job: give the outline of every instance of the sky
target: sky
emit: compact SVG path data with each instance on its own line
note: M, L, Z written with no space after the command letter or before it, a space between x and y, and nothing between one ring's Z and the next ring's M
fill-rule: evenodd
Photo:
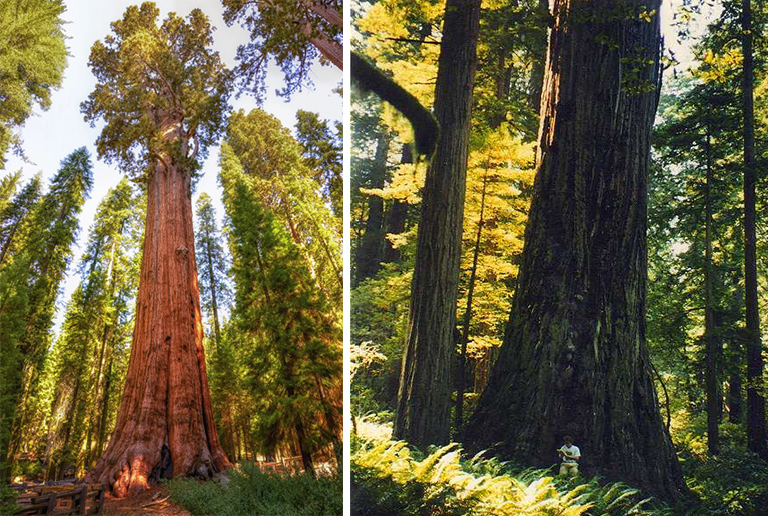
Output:
M141 3L135 0L64 0L67 8L62 18L67 21L65 29L69 54L68 64L61 87L52 94L50 110L44 111L37 107L20 132L27 163L9 152L5 170L0 170L0 176L22 169L25 181L41 170L46 187L66 156L79 147L86 146L90 152L94 166L94 183L90 199L85 203L80 218L80 232L69 269L57 302L57 310L54 329L57 334L64 317L65 306L80 280L74 270L86 245L89 228L93 222L97 206L110 189L123 177L115 165L108 165L97 158L95 142L103 124L98 122L93 129L83 118L79 106L93 89L96 81L87 64L91 45L111 32L110 22L121 19L126 7ZM293 131L296 111L301 109L318 113L321 119L342 120L342 98L331 91L341 83L342 73L334 67L315 64L310 75L315 86L293 95L289 102L275 95L275 90L282 88L283 73L273 65L267 72L267 96L261 108L279 119L284 125ZM214 47L228 67L234 67L237 46L248 41L248 32L236 25L228 28L222 18L223 8L220 0L155 0L161 12L159 22L171 11L185 17L193 8L199 8L208 16L216 30L214 34ZM206 192L214 199L220 224L223 213L221 202L221 190L217 182L219 146L211 148L193 198L193 205L200 193ZM242 94L239 99L231 96L230 103L235 109L249 110L257 106L252 97Z

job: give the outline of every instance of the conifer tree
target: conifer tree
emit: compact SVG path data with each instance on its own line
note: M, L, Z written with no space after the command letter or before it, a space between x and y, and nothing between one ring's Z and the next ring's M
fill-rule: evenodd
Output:
M85 148L80 148L63 160L60 169L51 181L50 189L35 207L20 249L0 272L0 351L2 375L0 398L0 458L5 459L5 469L0 474L6 473L19 448L29 416L29 400L36 386L41 366L48 350L56 297L71 256L71 248L79 229L78 217L92 185L92 166L89 153Z
M41 192L41 175L39 174L32 178L4 208L0 213L0 268L6 263L10 257L16 254L19 244L23 240L24 230L24 224L39 199Z
M656 111L660 76L660 37L659 3L630 2L620 16L613 15L614 4L602 1L556 0L550 41L539 134L538 167L516 291L503 343L488 384L464 432L464 443L478 450L502 441L498 452L530 464L549 465L557 460L556 445L568 434L590 451L580 463L606 476L629 481L662 498L675 500L686 490L672 442L660 415L646 342L646 202L651 129ZM606 65L626 61L627 68Z
M0 212L1 214L10 201L11 197L13 197L17 189L20 182L22 171L21 170L7 175L0 179Z
M455 341L456 301L461 253L461 242L472 95L477 61L477 40L479 28L480 2L472 0L449 0L446 4L435 94L435 113L442 132L425 180L411 295L408 331L402 364L393 432L393 436L420 447L448 443L450 431L451 360Z
M20 147L20 140L14 129L22 125L32 113L32 108L36 104L45 109L49 108L51 91L60 85L66 65L67 50L65 46L62 15L66 9L63 0L7 0L0 3L0 85L2 93L2 109L0 113L0 170L5 166L5 154L9 147Z
M304 163L314 174L315 180L321 185L324 201L330 205L336 218L340 220L342 215L343 188L342 179L342 147L341 143L342 127L340 123L335 124L335 134L329 127L328 120L320 120L318 114L307 111L298 110L296 114L297 121L296 126L297 140L301 146Z
M237 288L233 315L241 330L240 347L248 349L247 366L250 370L250 388L255 411L254 438L268 453L284 442L297 440L305 469L314 472L313 454L328 444L332 445L338 461L341 457L341 331L329 315L326 296L317 289L298 247L289 237L287 230L261 202L255 193L254 184L232 160L222 163L221 180L225 190L224 199L231 225L232 271Z
M311 82L309 75L310 67L319 53L340 70L343 61L342 46L343 21L341 16L342 2L338 0L269 0L258 2L242 0L222 0L225 9L224 18L228 26L238 21L250 32L250 41L238 47L237 59L241 62L237 70L242 87L250 89L258 98L262 98L265 90L264 80L269 61L272 57L284 73L285 85L278 95L289 96Z
M62 332L54 347L54 363L52 368L54 391L45 454L48 477L60 476L65 465L76 465L78 471L89 466L92 450L98 442L98 426L104 406L103 402L106 366L114 352L121 323L127 314L127 306L123 297L136 289L136 270L132 263L135 243L131 237L132 230L141 222L140 211L129 182L124 178L117 186L109 191L98 207L94 224L90 229L88 242L79 266L82 280L69 301Z
M299 246L318 284L328 298L337 318L341 317L342 272L341 267L341 235L337 221L319 194L319 184L313 179L314 173L303 163L300 146L278 119L259 109L254 109L246 115L243 111L236 111L230 118L225 141L222 147L223 160L238 160L245 173L257 183L256 189L263 205L271 209L287 228L294 242Z
M227 263L225 249L216 222L216 214L210 196L203 192L199 197L197 203L197 216L198 224L196 242L196 253L200 278L200 286L201 306L206 311L211 323L215 342L218 347L221 339L221 333L219 317L219 307L229 294L229 290L227 282Z
M172 13L158 26L159 9L150 1L127 9L122 19L112 23L113 33L92 45L89 63L98 82L81 108L88 121L106 121L97 141L98 154L147 186L147 216L131 360L116 425L104 455L86 477L89 482L103 482L118 496L141 491L159 479L173 475L195 475L206 479L230 465L219 443L212 412L205 365L192 220L191 183L208 148L222 132L227 107L229 76L217 53L211 49L213 28L205 15L196 8L184 19Z

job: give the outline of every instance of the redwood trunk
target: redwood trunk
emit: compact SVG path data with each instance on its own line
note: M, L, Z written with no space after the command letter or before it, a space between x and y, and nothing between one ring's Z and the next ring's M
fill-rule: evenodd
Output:
M755 161L753 82L754 81L753 58L753 43L751 9L751 0L743 0L742 25L743 74L742 81L742 92L744 127L744 184L745 284L746 323L747 337L746 349L747 369L747 440L749 449L764 458L768 458L768 445L766 441L765 402L762 392L764 387L763 374L762 342L759 325L757 275L756 252Z
M343 48L339 43L331 39L325 34L321 32L317 35L313 37L313 28L309 22L303 21L300 25L300 30L323 56L339 69L343 70Z
M195 258L189 173L177 166L166 156L167 167L162 161L157 163L149 182L146 226L132 349L124 391L114 430L104 454L86 478L87 482L100 482L110 487L118 498L142 491L161 478L192 475L207 478L230 466L219 442L214 423L204 358L203 337Z
M447 0L435 96L435 114L442 133L425 180L411 293L407 340L401 370L393 432L394 439L405 440L419 447L448 443L450 424L451 361L454 354L454 340L457 288L461 255L461 245L471 107L474 79L477 63L476 50L479 27L480 0Z
M517 288L500 355L492 371L490 382L465 430L464 441L469 449L494 448L499 455L532 465L548 467L558 462L556 450L568 433L582 450L582 473L627 481L665 499L677 499L685 488L673 446L660 414L646 342L646 201L651 129L656 110L661 37L658 14L649 23L636 16L611 16L616 8L658 9L660 1L617 3L607 0L556 0L542 103L538 167Z

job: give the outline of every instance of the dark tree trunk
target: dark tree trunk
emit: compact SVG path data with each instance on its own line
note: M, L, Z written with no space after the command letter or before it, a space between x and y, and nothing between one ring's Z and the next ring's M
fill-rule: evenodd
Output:
M529 83L530 87L530 96L529 100L531 108L538 115L541 105L541 100L545 69L546 61L545 51L536 59L534 59ZM543 24L547 23L550 15L549 10L549 0L539 0L537 7L537 14ZM545 40L542 48L546 48L546 39L549 31L545 28L544 33Z
M380 270L384 235L383 231L384 213L384 201L379 195L368 195L368 217L366 221L365 229L360 246L357 251L355 278L355 285L373 276ZM384 132L379 137L369 183L370 188L378 189L383 187L385 183L387 159L391 138L388 132Z
M728 403L728 410L729 422L734 423L742 423L743 407L742 384L740 372L732 372L729 380Z
M113 361L114 357L111 354L105 375L104 391L103 392L100 405L100 416L98 430L98 439L97 446L98 456L102 456L106 440L106 431L109 407L109 400L111 393L111 381Z
M586 474L600 473L609 479L623 479L667 500L678 499L685 488L673 446L660 414L645 337L647 187L651 129L657 107L661 37L658 14L649 23L635 16L618 18L610 14L618 5L611 1L556 0L542 104L538 166L516 293L500 354L477 408L465 428L464 443L473 450L489 448L500 442L497 454L535 466L550 466L558 460L556 450L567 433L582 450L581 463ZM660 1L648 3L635 0L621 6L658 10Z
M719 450L719 425L721 406L721 399L718 378L719 340L716 335L713 279L712 246L713 218L712 195L713 176L709 127L707 126L707 131L705 144L706 156L706 172L705 195L706 212L705 231L705 276L704 280L705 294L705 315L706 371L705 378L707 401L707 425L708 453L715 456Z
M218 315L217 288L214 271L213 260L211 253L210 245L207 250L207 258L209 277L209 282L211 294L212 313L214 322L215 345L218 346L220 342L220 327Z
M743 74L742 81L742 90L744 129L744 181L745 291L747 342L746 346L747 372L747 434L748 448L763 458L768 458L768 446L766 440L765 401L762 394L764 382L763 375L762 343L759 325L756 250L755 166L754 117L753 86L754 81L751 0L743 0L742 25Z
M480 214L473 253L473 260L467 292L467 304L463 320L462 334L460 339L461 347L458 366L457 391L455 410L456 418L456 430L460 433L463 423L463 402L466 381L467 353L467 348L469 337L469 331L472 314L472 308L476 278L482 232L484 225L484 217L486 193L488 181L486 168L485 175L483 179Z
M146 226L131 355L123 395L114 430L104 454L86 477L87 482L100 482L111 488L116 496L120 497L147 489L152 482L174 475L208 477L230 466L219 442L214 423L206 370L195 257L189 172L176 165L166 154L154 167L148 184ZM161 122L166 137L183 139L181 120L166 119Z
M386 222L386 234L399 234L405 231L408 212L408 206L407 202L401 200L395 199L388 214ZM389 263L398 262L401 258L401 252L394 248L389 240L385 238L382 262ZM412 150L410 144L403 144L400 164L409 164L413 162Z
M474 78L477 64L476 51L479 23L480 0L447 0L435 95L435 114L442 131L435 154L427 173L423 193L414 271L411 293L407 340L401 370L393 433L394 438L405 440L419 447L448 442L450 419L451 361L454 351L457 285L459 273L470 119Z

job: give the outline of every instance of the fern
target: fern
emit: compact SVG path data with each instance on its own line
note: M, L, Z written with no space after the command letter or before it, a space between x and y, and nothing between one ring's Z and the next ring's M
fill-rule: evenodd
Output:
M644 509L650 499L638 500L639 491L620 483L604 486L596 478L586 482L580 479L564 481L552 475L551 469L520 469L509 463L486 457L483 451L462 462L460 448L456 442L436 450L424 457L411 451L405 443L381 438L384 432L376 428L374 423L366 422L368 432L361 434L362 446L352 457L352 471L365 471L356 478L369 483L366 488L375 490L380 485L392 490L391 481L400 486L400 492L421 498L402 504L401 510L404 515L434 514L439 515L507 516L662 516L669 513L663 509ZM385 501L392 497L385 494L377 498Z

